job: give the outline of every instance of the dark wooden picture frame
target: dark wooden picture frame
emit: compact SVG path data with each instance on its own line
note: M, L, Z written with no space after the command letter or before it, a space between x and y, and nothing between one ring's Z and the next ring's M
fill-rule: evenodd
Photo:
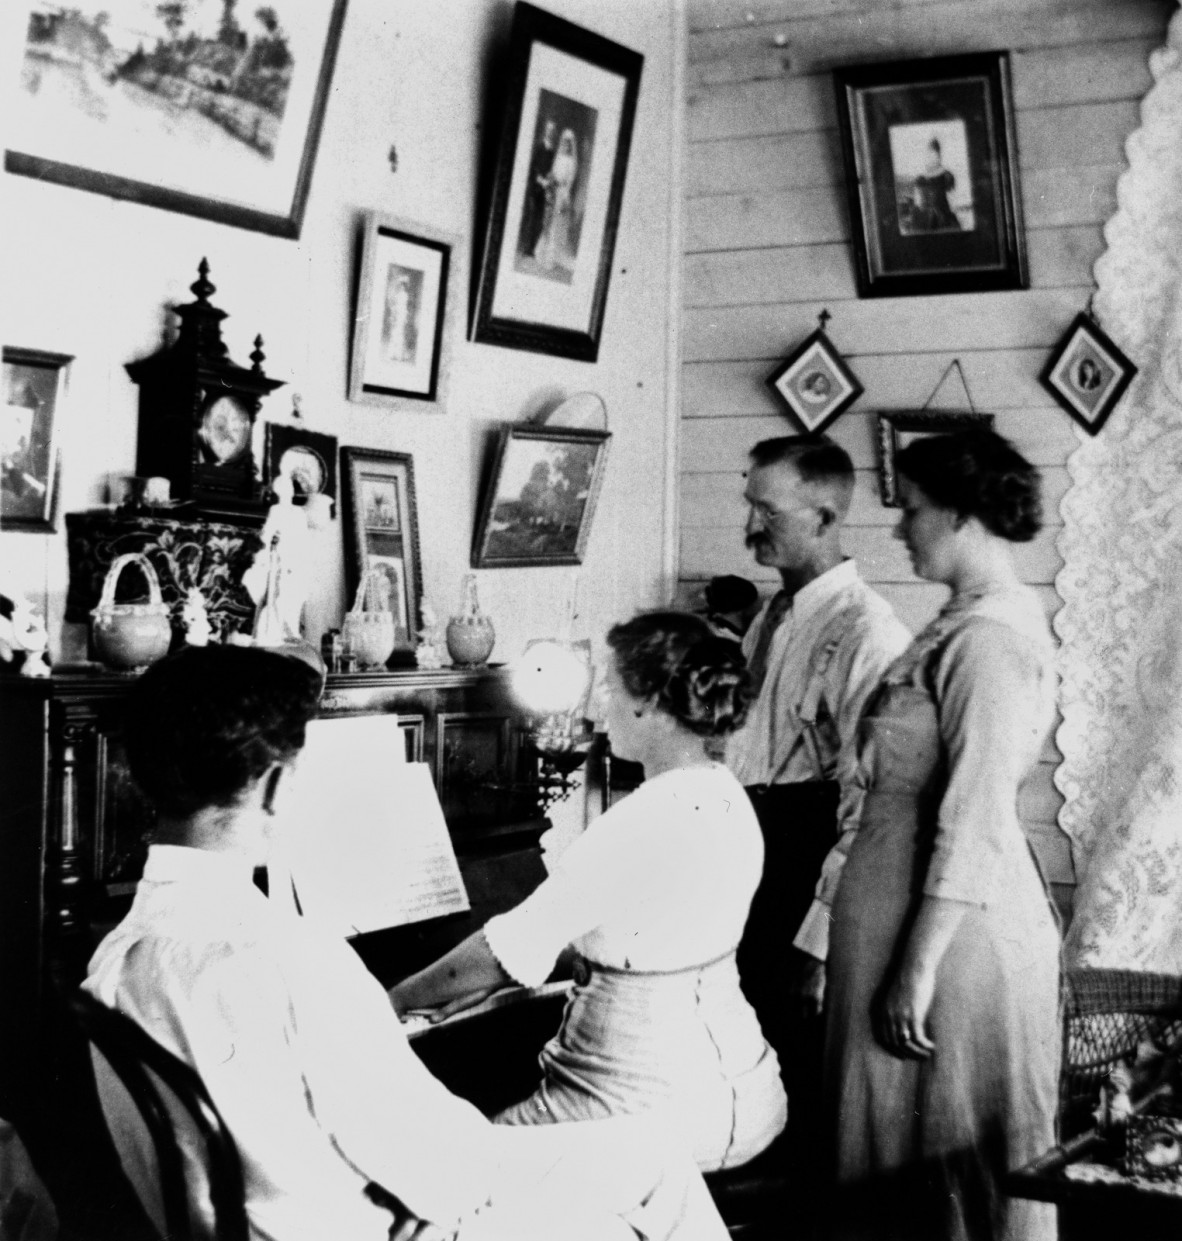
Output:
M1040 377L1042 384L1082 428L1092 436L1097 434L1137 373L1138 368L1104 332L1087 313L1080 313L1074 320L1052 353Z
M0 426L0 529L7 531L52 532L56 530L55 510L60 466L58 449L60 410L67 383L68 368L72 355L5 346L2 353L4 418Z
M505 75L507 100L499 145L472 329L472 340L594 362L598 355L644 56L520 0L515 10Z
M385 568L390 584L390 609L396 617L397 639L391 662L413 661L422 595L421 557L413 459L410 454L344 445L341 449L343 534L345 545L347 604L351 606L364 572L374 568Z
M994 424L994 414L960 411L923 410L918 411L880 412L877 417L878 444L880 468L880 496L885 507L901 507L895 461L897 452L913 439L932 435L965 430L974 426L988 428Z
M157 6L152 49L145 52L143 31L114 22L103 0L75 0L61 13L46 12L51 6L30 3L21 88L7 130L12 146L5 155L6 171L239 227L290 238L299 236L348 0L274 0L242 23L229 14L216 38L185 29L184 5ZM71 73L84 76L89 107L77 106L78 123L67 130L39 102L69 97L53 79ZM186 113L187 126L154 125L157 113L167 118L169 110ZM119 117L142 118L124 133L119 130ZM235 158L224 157L229 142Z
M376 211L364 216L360 272L350 357L349 400L428 412L443 411L450 366L452 328L459 300L460 239L453 234Z
M863 386L844 361L822 329L811 334L767 379L766 383L805 433L820 434L863 393Z
M289 424L268 422L265 425L264 482L267 486L278 476L285 473L291 476L294 486L293 503L304 505L311 494L324 494L335 502L337 495L337 460L338 442L336 437Z
M528 425L503 426L475 531L471 563L474 568L517 567L582 564L604 472L611 434L607 431Z
M1028 282L1008 52L992 51L928 59L840 67L834 73L859 297L922 295L1027 288Z

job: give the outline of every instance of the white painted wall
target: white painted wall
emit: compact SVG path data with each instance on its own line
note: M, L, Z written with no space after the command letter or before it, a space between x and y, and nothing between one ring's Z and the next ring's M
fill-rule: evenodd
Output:
M677 66L683 23L678 0L548 0L546 8L643 53L646 58L599 361L594 365L468 342L457 334L447 407L441 414L391 412L346 401L355 220L365 208L387 211L474 239L460 281L466 299L472 248L478 256L484 221L476 219L477 168L484 131L499 132L498 118L483 114L492 50L507 30L513 9L508 0L350 0L302 234L297 243L15 176L0 177L0 277L3 342L74 354L63 446L62 513L103 502L107 474L134 472L137 393L122 366L157 349L169 304L188 301L199 258L207 256L232 358L245 365L256 333L264 336L267 373L288 383L264 405L263 416L286 417L291 392L301 393L306 424L350 444L411 452L415 462L425 590L443 616L453 610L468 560L485 444L499 423L522 419L553 397L590 389L603 395L614 435L607 476L581 576L579 633L598 638L612 621L664 596L668 470L666 411L678 373L671 363L671 226L680 208L677 141L681 95ZM494 661L512 658L528 638L554 631L571 584L568 568L481 571L480 598L499 629ZM64 535L0 534L0 562L6 579L48 607L54 656L61 654L66 572ZM345 602L340 523L320 538L318 584L307 613L309 637L338 622ZM25 5L5 5L3 80L16 81ZM394 145L399 169L392 175L386 155Z

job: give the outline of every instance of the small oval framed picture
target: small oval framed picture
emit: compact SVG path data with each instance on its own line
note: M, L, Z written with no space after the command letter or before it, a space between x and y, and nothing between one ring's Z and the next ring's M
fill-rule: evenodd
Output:
M860 396L864 388L833 346L822 329L809 336L765 381L806 434L820 433Z
M1097 434L1136 374L1138 369L1087 313L1080 313L1075 319L1053 352L1041 376L1041 382L1067 412L1091 435Z

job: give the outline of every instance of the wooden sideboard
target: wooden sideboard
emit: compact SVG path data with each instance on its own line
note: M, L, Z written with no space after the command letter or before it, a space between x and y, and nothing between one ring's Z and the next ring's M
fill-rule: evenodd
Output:
M26 1127L38 1124L59 999L78 984L97 941L123 915L139 877L152 827L152 812L129 780L122 743L123 701L130 681L126 677L88 672L35 680L11 676L0 679L0 754L4 758L0 828L0 1115ZM495 913L515 905L544 875L537 839L544 828L529 746L522 742L523 713L513 700L505 668L413 670L329 676L322 701L321 718L396 713L409 760L429 763L469 893L471 912L360 937L354 945L378 978L388 983L428 962Z

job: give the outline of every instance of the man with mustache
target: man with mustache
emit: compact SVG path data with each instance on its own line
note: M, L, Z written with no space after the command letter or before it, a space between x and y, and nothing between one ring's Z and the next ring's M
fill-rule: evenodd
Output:
M790 436L761 441L751 451L744 496L748 509L744 538L757 563L780 573L781 587L764 605L742 641L756 696L743 728L731 737L725 762L749 791L767 843L764 878L754 902L738 960L744 990L760 1015L766 1036L779 1053L789 1098L789 1141L803 1185L811 1183L809 1164L816 1147L821 1067L821 1013L829 912L844 856L836 851L840 760L851 752L855 728L865 700L891 662L905 649L911 637L884 599L863 582L841 545L841 526L849 510L855 482L854 466L845 450L825 436Z

